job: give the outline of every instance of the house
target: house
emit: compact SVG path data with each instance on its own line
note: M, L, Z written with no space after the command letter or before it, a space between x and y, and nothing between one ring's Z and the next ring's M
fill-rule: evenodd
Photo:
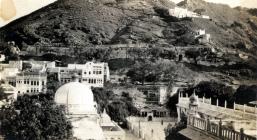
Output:
M52 67L47 70L49 74L52 73L53 73L57 74L58 80L63 84L70 82L74 73L78 74L79 78L79 82L81 82L81 83L95 87L103 87L105 82L110 80L110 78L109 67L107 63L100 63L88 62L85 64L68 64L68 66L66 67Z

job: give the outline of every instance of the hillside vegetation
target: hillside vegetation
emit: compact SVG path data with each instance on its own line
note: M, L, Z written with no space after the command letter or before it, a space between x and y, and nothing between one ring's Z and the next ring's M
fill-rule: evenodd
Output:
M169 9L174 8L176 5L168 0L61 0L58 1L27 16L17 20L0 29L0 38L1 50L6 50L6 43L13 40L23 52L27 53L24 57L25 59L38 54L29 50L40 50L45 53L40 59L51 60L60 60L67 63L84 63L89 60L93 60L109 62L109 65L113 67L112 71L126 73L129 72L135 78L140 71L136 64L149 62L149 66L155 68L151 71L166 78L159 78L166 82L170 80L177 80L197 84L204 80L206 81L211 80L231 86L235 89L242 85L252 85L257 83L257 23L256 10L251 10L238 7L236 8L231 8L225 5L209 3L202 0L185 0L177 5L208 16L212 19L187 18L183 19L179 19L172 17L167 14ZM211 34L211 41L206 44L200 44L194 39L195 31L201 29L205 29L207 33ZM142 81L147 80L147 77L155 77L150 74L143 76ZM127 64L121 65L116 65L124 62Z

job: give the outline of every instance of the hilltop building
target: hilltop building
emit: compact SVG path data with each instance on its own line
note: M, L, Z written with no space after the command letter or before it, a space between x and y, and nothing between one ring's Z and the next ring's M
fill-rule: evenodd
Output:
M113 140L111 139L120 140L124 140L124 136L125 132L114 122L110 120L110 117L106 113L100 114L97 113L97 105L94 99L92 91L90 86L83 84L79 82L79 75L72 77L73 81L65 84L58 89L55 94L55 102L60 105L64 105L66 110L67 117L69 118L72 123L73 127L74 137L81 140Z
M169 9L169 15L174 17L181 18L197 18L210 19L210 17L206 15L200 15L194 12L190 11L187 9L182 8L178 7L173 8L175 9Z
M206 33L207 32L203 29L204 30L200 29L196 31L195 35L195 39L197 39L200 44L205 44L210 42L211 35Z

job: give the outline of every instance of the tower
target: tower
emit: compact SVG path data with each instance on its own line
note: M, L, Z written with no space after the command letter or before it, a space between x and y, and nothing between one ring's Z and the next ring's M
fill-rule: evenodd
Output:
M194 93L190 96L189 101L189 108L188 115L190 116L193 115L191 116L196 116L199 103L198 105L198 95L197 97L194 90Z

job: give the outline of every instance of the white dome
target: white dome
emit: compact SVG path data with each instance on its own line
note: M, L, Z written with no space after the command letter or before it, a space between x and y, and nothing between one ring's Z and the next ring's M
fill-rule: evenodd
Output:
M88 86L78 82L71 82L62 86L56 91L55 96L55 101L57 104L66 106L66 111L70 114L95 114L96 112L96 107L95 109L96 104L94 101L93 94L91 89L90 86Z

